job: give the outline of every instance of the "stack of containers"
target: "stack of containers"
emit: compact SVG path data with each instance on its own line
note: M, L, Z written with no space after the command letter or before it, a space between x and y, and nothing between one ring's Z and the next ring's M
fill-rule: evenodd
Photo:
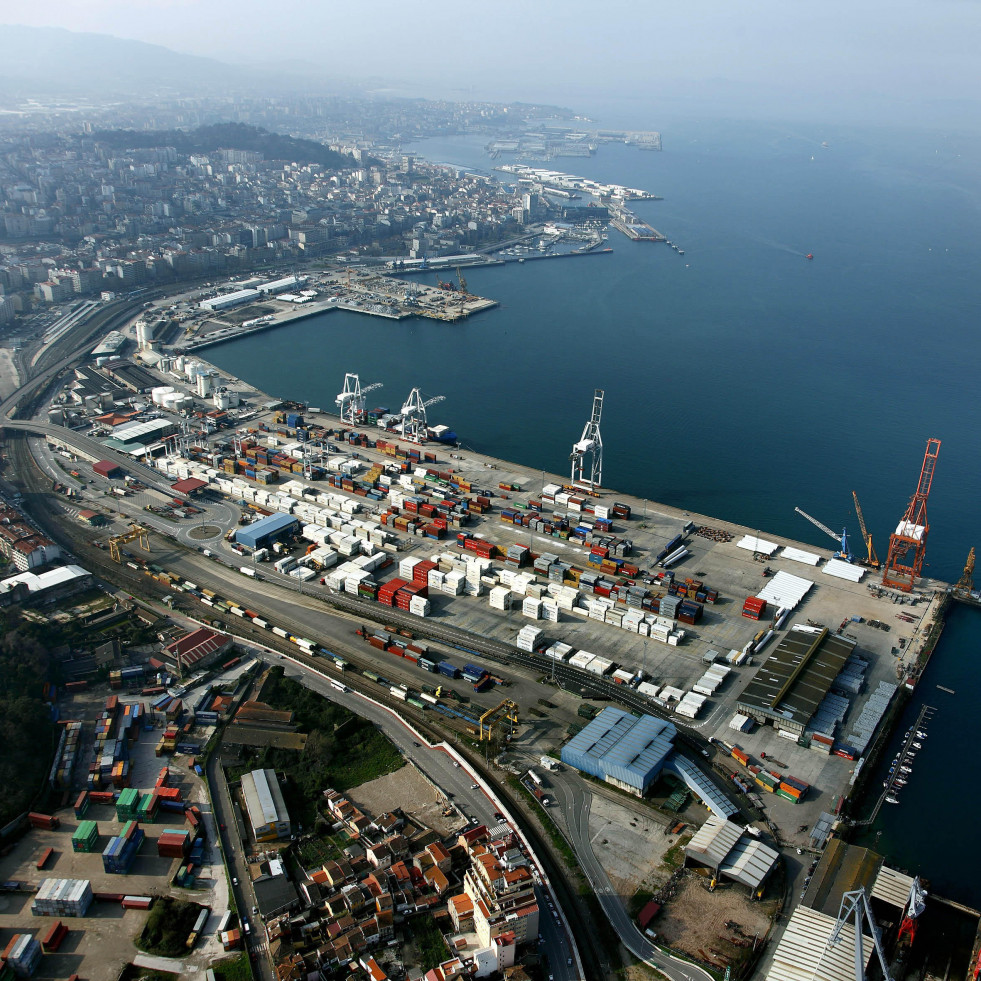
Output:
M76 800L74 807L74 814L77 820L81 820L87 811L90 804L89 791L83 790Z
M149 792L141 795L136 817L141 822L146 822L151 823L155 820L160 801L159 795L155 792Z
M691 625L695 624L700 620L703 610L703 606L698 602L686 599L682 601L679 607L677 615L677 619L681 622Z
M754 596L749 596L745 601L742 610L742 615L755 620L759 620L764 616L766 608L766 601Z
M511 590L506 586L497 586L490 590L489 602L491 608L503 611L509 610L511 606Z
M127 874L143 842L145 835L144 831L133 821L129 821L124 826L119 836L112 838L103 853L103 865L106 872L112 874Z
M42 953L40 943L30 934L15 934L8 943L3 952L2 958L11 968L14 974L19 977L31 977L40 963Z
M90 820L82 820L72 835L72 847L74 852L90 853L96 851L99 834L97 822Z
M49 878L41 881L31 908L33 916L84 917L94 900L90 880L60 879Z
M134 788L126 788L121 792L116 804L116 810L117 820L123 822L136 819L138 816L138 812L140 800L140 794L138 790Z
M191 835L187 829L168 829L163 831L158 839L157 847L158 855L162 857L178 858L182 859L188 854L191 844Z
M775 793L796 803L802 802L806 793L809 788L808 784L790 775L784 775Z
M542 601L531 597L527 597L523 600L522 609L522 613L525 617L536 620L541 619Z
M534 652L539 645L543 636L543 630L529 625L521 629L518 634L516 643L517 649L528 652Z

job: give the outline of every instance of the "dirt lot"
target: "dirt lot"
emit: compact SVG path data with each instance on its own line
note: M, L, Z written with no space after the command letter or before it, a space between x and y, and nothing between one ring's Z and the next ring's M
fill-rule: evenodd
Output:
M419 823L434 830L441 835L447 835L460 827L460 817L456 814L445 818L442 814L443 805L438 802L436 791L414 766L408 764L396 771L368 782L347 792L346 796L360 808L373 817L399 807Z
M757 933L764 934L769 922L770 904L752 902L745 887L724 883L713 893L708 893L707 880L690 873L680 880L678 892L663 908L651 925L658 935L658 942L669 944L690 955L724 967L741 949L727 940L751 942ZM728 921L739 925L728 930L724 927Z

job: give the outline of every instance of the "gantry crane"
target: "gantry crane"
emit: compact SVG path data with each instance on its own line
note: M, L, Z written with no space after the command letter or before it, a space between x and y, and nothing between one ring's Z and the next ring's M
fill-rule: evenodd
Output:
M335 403L339 408L339 413L342 420L353 426L358 424L363 418L366 406L364 397L367 393L382 387L382 382L373 383L362 388L360 383L359 374L346 372L343 391L335 398Z
M501 715L513 727L518 724L518 705L510 699L506 699L498 705L482 714L479 720L479 738L481 742L485 740L485 721L486 723L486 739L490 741L495 723Z
M149 552L150 548L148 539L149 529L135 523L131 523L131 530L120 535L112 536L108 540L110 555L117 563L121 563L121 556L119 547L130 542L136 541L143 550Z
M911 592L916 580L920 576L925 556L925 549L929 528L926 508L941 443L940 439L930 438L927 443L917 488L897 529L890 537L889 550L883 571L882 585L898 589L904 592Z
M842 559L848 562L854 562L854 557L850 551L847 539L847 529L844 528L840 536L833 531L828 527L798 507L795 507L795 511L804 517L814 525L825 533L839 544L839 550L833 554L835 558Z
M593 491L602 484L602 454L603 448L600 427L604 396L604 390L596 389L594 394L591 418L585 426L580 440L574 444L570 455L571 467L571 483L586 483L584 476L584 460L587 455L591 457L590 475L588 480L589 488Z
M871 568L877 569L881 566L874 549L871 535L868 531L865 523L863 514L856 491L853 491L853 498L857 517L867 551L867 558L864 564Z
M975 566L975 549L972 545L963 572L960 578L954 588L954 592L970 596L974 589L973 578L973 574Z
M828 942L829 948L841 942L843 928L850 919L854 921L855 977L856 981L866 981L864 942L863 933L863 921L867 923L879 961L884 981L892 981L881 943L880 932L872 911L864 888L843 894L835 928Z
M439 395L423 401L418 388L413 388L408 398L401 408L401 436L410 441L421 443L427 438L428 427L426 409L431 406L445 400L445 396Z

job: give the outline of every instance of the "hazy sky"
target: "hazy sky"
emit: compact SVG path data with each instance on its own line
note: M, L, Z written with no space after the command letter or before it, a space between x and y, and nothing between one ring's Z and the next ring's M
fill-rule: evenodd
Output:
M458 0L343 0L51 0L29 5L0 0L0 22L62 27L154 42L184 52L255 64L315 63L332 74L391 79L401 93L464 95L560 101L605 100L617 94L632 100L663 94L677 105L703 103L821 107L830 114L901 115L937 100L976 100L981 46L981 4L972 0L711 0Z

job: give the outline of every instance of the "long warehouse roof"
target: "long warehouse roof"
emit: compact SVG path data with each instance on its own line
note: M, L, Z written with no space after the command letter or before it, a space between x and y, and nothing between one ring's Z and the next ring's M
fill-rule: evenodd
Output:
M288 815L274 769L252 771L242 776L242 788L250 820L255 828L288 821Z

